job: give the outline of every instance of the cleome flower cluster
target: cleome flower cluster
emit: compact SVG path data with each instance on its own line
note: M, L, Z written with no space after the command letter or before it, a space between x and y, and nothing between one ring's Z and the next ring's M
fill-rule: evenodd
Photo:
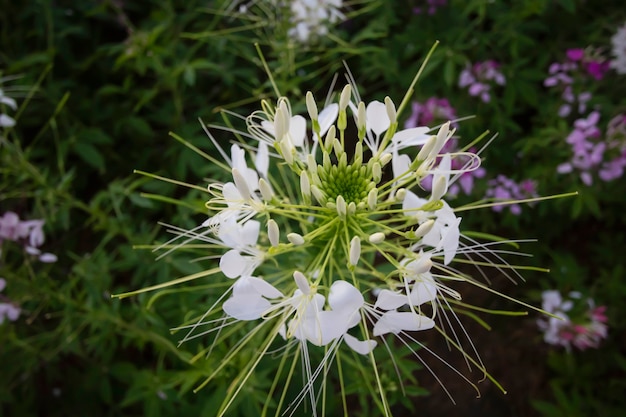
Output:
M171 227L176 236L162 246L170 251L191 243L219 254L219 267L193 277L223 276L232 283L215 304L198 319L174 330L186 332L181 342L213 333L216 343L238 329L245 334L202 385L212 380L242 351L248 348L255 358L242 370L217 415L223 415L261 360L269 352L281 351L283 359L301 363L306 382L298 395L285 410L292 415L305 399L310 399L312 415L325 414L319 398L334 362L341 382L347 365L341 352L354 355L372 366L375 383L370 389L382 415L392 415L373 352L380 348L391 356L396 348L388 338L396 337L423 363L416 351L423 350L443 360L420 342L415 332L435 331L490 379L454 310L459 306L467 307L457 286L464 284L487 288L482 279L475 279L453 265L472 264L485 279L484 267L495 267L502 276L516 275L517 271L503 260L495 242L481 243L461 233L459 213L466 208L452 208L446 200L449 189L462 175L481 169L479 155L447 146L456 132L449 121L433 129L421 126L398 130L398 109L389 97L365 105L352 82L341 91L338 99L319 110L311 91L306 96L307 117L293 114L288 98L280 98L275 105L263 100L261 109L246 118L247 132L236 132L243 140L232 144L229 151L222 148L208 129L204 129L224 161L204 153L210 161L228 171L229 181L209 183L208 219L192 230ZM433 178L427 191L419 187L425 177ZM294 371L281 375L287 387ZM347 411L344 389L341 384L343 404ZM406 96L399 109L409 101Z

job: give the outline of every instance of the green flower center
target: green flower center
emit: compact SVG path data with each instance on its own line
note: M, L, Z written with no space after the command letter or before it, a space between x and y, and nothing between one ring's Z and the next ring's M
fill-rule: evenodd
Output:
M352 202L356 204L366 201L368 193L375 184L372 181L372 175L367 166L361 165L352 165L344 166L333 165L328 169L323 169L318 172L322 183L322 188L326 195L329 202L335 202L337 197L341 195L348 204Z

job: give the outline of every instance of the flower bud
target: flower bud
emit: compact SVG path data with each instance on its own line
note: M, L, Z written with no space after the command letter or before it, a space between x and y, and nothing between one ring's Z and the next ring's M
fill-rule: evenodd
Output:
M380 163L379 162L375 162L372 167L372 172L373 170L372 176L373 180L375 183L379 183L381 181L382 177L382 168Z
M436 136L431 136L422 147L418 153L417 158L416 156L416 161L423 161L427 158L428 158L431 152L434 147L437 140Z
M291 233L287 234L287 238L293 245L298 246L305 244L305 240L300 234L291 232L293 233Z
M350 264L356 266L360 257L361 249L361 242L359 237L358 236L354 236L351 241L350 243L349 260Z
M358 106L357 113L356 122L358 131L358 135L359 141L362 141L366 134L366 129L367 127L366 122L367 120L365 103L361 101Z
M293 274L294 281L295 281L298 288L304 295L309 295L311 292L310 286L309 286L307 278L299 271L295 271Z
M302 170L300 174L300 186L302 195L305 201L306 202L310 202L311 192L311 188L309 178L306 170Z
M397 202L401 202L404 201L405 197L406 197L407 191L405 188L401 188L399 189L398 189L395 195L395 198Z
M333 145L335 138L336 133L336 129L334 125L331 125L326 135L324 142L324 150L328 153L329 153Z
M382 166L384 167L386 165L393 159L393 155L390 153L385 153L380 157L379 161L381 165Z
M347 205L345 199L340 194L336 199L336 209L338 214L340 218L345 219L345 218L347 214Z
M448 186L448 180L445 175L438 177L433 185L431 196L431 200L439 200L446 194Z
M339 105L339 110L340 112L344 111L347 107L350 100L351 94L351 87L348 83L343 89L340 96Z
M384 100L385 105L387 114L390 120L391 125L395 124L397 121L397 115L395 106L392 100L387 96Z
M232 173L235 185L237 189L241 195L243 199L250 199L251 195L247 182L245 178L242 174L237 168L233 168Z
M443 147L451 135L450 134L450 120L441 126L437 134L436 138L436 142L433 148L430 153L430 158L435 158Z
M265 179L261 178L259 181L259 189L261 193L261 195L264 201L268 202L272 200L274 196L273 190L272 190L270 186Z
M433 227L435 222L433 219L430 219L420 225L415 232L415 238L418 239L422 237L431 231Z
M375 233L370 235L368 239L370 243L376 244L380 243L384 241L386 237L384 233L382 232L377 232Z
M377 188L373 188L369 191L367 199L368 206L371 211L375 210L377 206L378 190Z
M327 198L326 197L319 187L315 185L311 185L311 191L314 197L321 206L322 206L327 202Z
M271 245L274 247L278 246L279 242L279 230L278 225L273 219L269 219L271 220L268 220L267 227L268 237Z
M284 139L279 142L281 153L284 159L287 163L288 165L292 165L294 161L294 157L293 154L294 148L289 139L287 135Z
M311 120L317 120L318 118L318 112L315 100L313 94L309 90L306 94L306 106Z

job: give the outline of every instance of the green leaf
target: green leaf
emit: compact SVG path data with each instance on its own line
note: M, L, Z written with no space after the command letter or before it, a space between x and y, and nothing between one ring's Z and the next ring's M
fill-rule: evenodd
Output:
M103 157L97 149L90 144L80 142L75 144L74 148L74 152L85 162L95 168L101 173L104 173L105 169L105 161Z

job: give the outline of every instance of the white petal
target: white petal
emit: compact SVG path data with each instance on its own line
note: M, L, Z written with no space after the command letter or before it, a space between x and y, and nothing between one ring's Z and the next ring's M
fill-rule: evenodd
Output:
M57 261L57 256L51 253L44 253L39 256L39 260L42 262L47 263L52 263Z
M274 125L272 122L265 120L264 119L261 123L261 128L267 132L269 134L273 136L275 136L275 132Z
M245 159L245 151L236 144L231 145L231 168L235 168L241 171L246 170L247 166Z
M373 336L380 336L389 333L397 334L403 331L413 331L426 330L434 327L434 321L428 317L417 314L413 312L406 312L388 311L382 315L373 328Z
M16 123L14 119L9 116L5 114L0 114L0 127L11 127L15 126Z
M323 109L319 114L318 121L320 125L320 134L323 135L327 132L330 127L336 120L338 116L339 107L337 103L333 103Z
M459 225L462 218L457 218L455 222L454 222L441 231L441 240L439 245L443 248L444 256L444 264L447 265L451 262L455 255L458 249L460 236Z
M271 299L283 297L282 293L272 285L263 279L256 277L248 277L252 286L253 286L258 293L267 298Z
M223 254L220 260L220 269L224 275L230 278L235 278L240 276L244 271L247 265L246 261L237 250L233 249Z
M362 355L366 355L370 353L376 346L376 341L372 340L368 340L362 341L349 334L344 334L344 340L348 346L356 352Z
M409 171L410 166L412 162L410 156L403 154L399 154L395 148L392 157L392 171L394 178L398 178Z
M300 271L294 271L293 276L294 280L300 291L305 295L309 295L310 293L310 287L306 278Z
M350 312L354 312L360 309L364 303L364 298L360 291L347 281L339 280L334 282L331 286L328 298L328 303L332 310Z
M256 245L258 238L260 230L260 222L254 220L250 220L243 224L240 230L240 234L239 239L242 245L247 246L252 246Z
M418 281L413 287L410 293L409 298L413 306L418 306L431 301L435 299L437 294L437 289L436 285L433 281L427 280L422 281Z
M399 131L394 135L391 142L397 144L399 150L411 146L420 146L425 144L432 135L428 134L431 128L425 127L416 127Z
M296 115L291 118L290 122L289 131L291 138L292 144L297 147L302 147L304 143L305 135L306 137L306 119L300 115Z
M240 204L243 199L240 192L237 188L234 183L228 182L223 185L222 190L222 194L226 202L230 205L234 203Z
M408 299L406 295L388 290L384 288L379 294L376 302L374 307L386 310L394 310L408 303Z
M271 306L270 302L259 295L247 294L229 298L222 306L223 311L228 315L239 320L255 320L260 318Z
M232 168L232 174L235 185L240 194L243 199L250 199L251 195L251 187L248 186L248 181L245 175L241 171L236 168Z
M312 343L318 346L323 346L340 337L345 334L348 329L341 325L337 319L337 313L330 311L320 311L316 316L316 317L305 320L307 326L306 331L308 336L307 339Z
M262 176L267 177L268 173L269 165L269 151L266 142L259 142L259 144L255 160L255 165L257 170Z
M407 191L402 206L403 210L409 210L418 208L422 206L427 203L427 200L421 198L411 191ZM418 213L417 209L412 211L407 211L404 213L408 216L412 216Z
M366 109L367 119L367 127L371 130L378 136L387 130L390 126L390 121L386 109L385 104L379 101L373 101L368 104Z
M5 104L15 110L17 109L17 104L15 100L13 98L5 96L1 92L3 90L0 90L0 99L0 103Z

